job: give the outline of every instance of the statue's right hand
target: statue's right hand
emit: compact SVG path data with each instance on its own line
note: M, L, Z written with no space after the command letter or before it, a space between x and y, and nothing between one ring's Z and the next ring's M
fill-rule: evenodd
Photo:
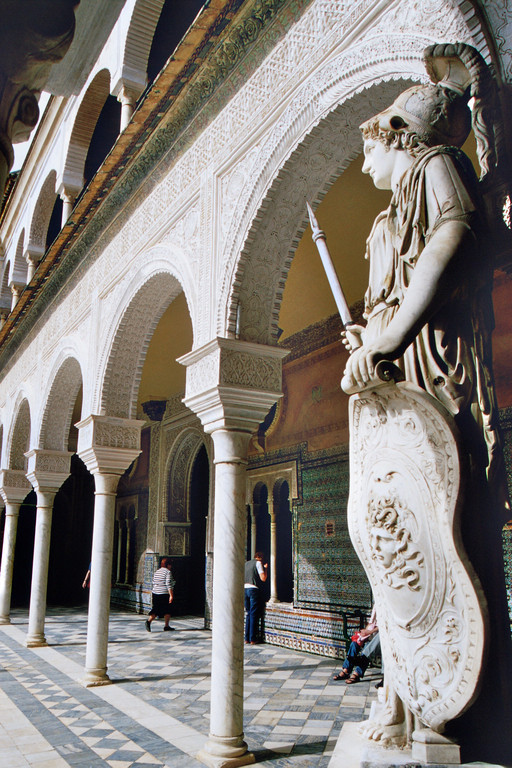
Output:
M342 342L348 351L351 353L356 349L360 348L363 344L362 335L365 329L363 326L353 323L351 323L345 327L345 329L341 332Z

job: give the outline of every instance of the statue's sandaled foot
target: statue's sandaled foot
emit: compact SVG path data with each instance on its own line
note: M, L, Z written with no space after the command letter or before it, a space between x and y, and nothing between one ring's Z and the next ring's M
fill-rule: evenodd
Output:
M383 746L388 746L395 745L402 746L407 743L407 731L406 720L403 705L400 699L393 690L386 686L385 691L385 700L377 711L375 717L364 722L360 726L359 731L366 739L377 742Z
M384 725L375 720L369 720L360 725L360 733L368 740L377 742L383 746L402 746L406 744L407 738L405 723L398 723L394 725Z

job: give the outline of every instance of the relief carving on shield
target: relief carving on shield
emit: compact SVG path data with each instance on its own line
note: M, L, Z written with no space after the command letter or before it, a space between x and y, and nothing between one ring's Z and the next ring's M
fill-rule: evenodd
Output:
M458 512L461 501L464 457L460 452L456 427L448 413L429 395L412 384L404 382L383 385L351 397L350 406L351 432L351 483L348 514L351 538L370 580L376 601L386 676L403 702L425 725L441 731L445 723L461 714L476 694L484 649L486 607L478 581L460 543Z

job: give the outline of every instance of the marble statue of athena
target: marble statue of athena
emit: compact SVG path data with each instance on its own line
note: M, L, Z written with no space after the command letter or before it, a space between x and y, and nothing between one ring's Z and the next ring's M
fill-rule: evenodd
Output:
M493 122L493 82L482 56L467 44L429 46L423 56L432 82L405 90L390 107L362 124L366 172L378 188L392 191L390 206L377 217L367 242L369 282L365 297L365 326L352 326L346 337L349 357L342 385L351 397L351 481L349 520L353 541L373 586L382 639L386 686L381 711L363 727L367 736L384 744L413 742L413 757L452 762L450 749L468 748L483 759L506 760L512 753L509 738L510 696L498 681L511 679L511 654L499 536L503 522L510 518L491 366L492 315L489 224L480 192L487 176L498 172L499 135ZM466 155L460 150L473 125L482 175L479 182ZM382 361L395 361L403 383L377 384ZM484 713L494 726L479 729Z

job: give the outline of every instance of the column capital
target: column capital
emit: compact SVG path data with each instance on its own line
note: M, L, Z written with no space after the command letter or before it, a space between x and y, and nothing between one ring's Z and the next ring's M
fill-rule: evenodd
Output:
M56 192L60 197L63 201L70 200L74 201L81 191L83 184L79 185L76 180L71 181L67 180L61 180L57 187Z
M5 503L22 503L25 498L32 489L32 487L23 470L4 469L0 471L0 495Z
M130 419L101 415L92 414L76 424L79 431L78 446L77 452L92 474L103 474L122 475L125 471L141 452L140 443L140 433L146 422L142 420Z
M116 79L114 77L111 87L111 92L117 99L120 103L124 103L128 102L133 104L138 100L145 88L147 83L146 73L141 70L129 73L125 72Z
M25 454L28 460L27 478L30 482L36 491L45 492L56 493L69 476L72 452L43 449L32 449Z
M288 350L239 340L218 337L205 345L181 357L177 361L186 366L186 394L183 401L200 419L206 432L212 433L219 429L233 429L252 433L263 420L271 406L282 396L281 386L282 378L282 359L288 354Z

